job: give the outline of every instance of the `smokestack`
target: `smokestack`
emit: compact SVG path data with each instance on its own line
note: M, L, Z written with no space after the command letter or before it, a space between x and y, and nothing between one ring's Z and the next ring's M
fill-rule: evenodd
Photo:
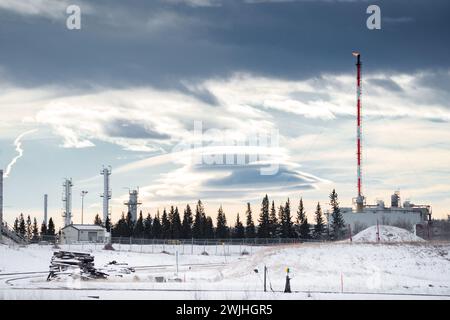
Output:
M357 57L357 65L356 63L357 69L357 187L356 210L358 212L362 212L364 205L364 197L362 194L362 170L361 166L362 150L362 146L361 111L362 107L361 102L361 56L359 52L353 52L353 56Z
M0 170L0 240L2 240L2 234L1 230L3 229L3 170Z
M48 195L46 194L44 194L44 218L43 222L46 226L47 225L48 211Z
M111 194L109 177L111 174L111 167L104 167L102 171L101 170L101 175L103 175L104 181L104 191L102 195L101 196L103 199L103 223L105 224L107 219L109 215L109 201L111 198Z

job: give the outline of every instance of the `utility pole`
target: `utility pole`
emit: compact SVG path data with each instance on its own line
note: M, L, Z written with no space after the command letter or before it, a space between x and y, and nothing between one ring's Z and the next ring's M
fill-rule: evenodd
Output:
M89 192L88 191L84 191L84 190L82 191L81 192L81 200L82 204L81 215L81 223L83 226L84 222L83 218L84 216L84 199L85 195Z

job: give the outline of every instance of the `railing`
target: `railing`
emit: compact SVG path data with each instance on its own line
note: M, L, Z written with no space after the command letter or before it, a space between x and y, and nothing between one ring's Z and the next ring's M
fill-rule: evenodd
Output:
M19 244L27 244L28 242L26 239L17 233L7 225L0 225L1 233L13 241Z

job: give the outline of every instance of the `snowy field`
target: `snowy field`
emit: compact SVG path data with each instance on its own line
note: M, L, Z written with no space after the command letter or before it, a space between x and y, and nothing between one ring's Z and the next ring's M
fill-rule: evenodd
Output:
M110 261L125 262L136 268L136 272L120 277L115 276L105 280L82 281L69 276L50 282L46 281L50 259L53 253L51 246L32 245L27 247L0 245L0 299L279 299L450 299L450 244L412 243L309 243L293 245L262 247L247 256L228 255L179 254L178 274L176 268L176 255L166 253L144 253L128 251L106 251L98 246L84 249L94 255L96 267L101 267ZM285 267L290 267L292 294L284 294ZM263 292L263 265L268 267L268 292ZM164 277L165 283L156 282L156 277Z

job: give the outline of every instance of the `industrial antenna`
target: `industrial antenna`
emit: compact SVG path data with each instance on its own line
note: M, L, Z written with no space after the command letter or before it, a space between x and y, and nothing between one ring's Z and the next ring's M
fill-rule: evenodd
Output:
M362 147L361 110L362 107L361 102L361 54L358 52L352 52L353 56L357 57L357 65L356 63L357 69L357 190L358 192L356 200L356 212L362 212L364 207L364 197L362 193L362 172L361 165Z
M128 206L128 211L131 215L132 222L137 220L137 209L138 205L142 204L142 203L138 201L139 188L133 190L129 190L129 198L128 202L123 203Z
M107 167L103 167L102 172L101 170L101 175L103 175L104 181L104 191L102 195L101 196L103 199L103 223L106 223L108 217L110 213L109 212L109 201L111 198L112 193L110 189L110 181L109 177L111 174L111 167L109 166Z
M63 184L63 195L62 199L64 207L64 210L62 216L64 219L64 226L69 226L72 222L72 189L73 185L71 177L70 180L66 178Z

